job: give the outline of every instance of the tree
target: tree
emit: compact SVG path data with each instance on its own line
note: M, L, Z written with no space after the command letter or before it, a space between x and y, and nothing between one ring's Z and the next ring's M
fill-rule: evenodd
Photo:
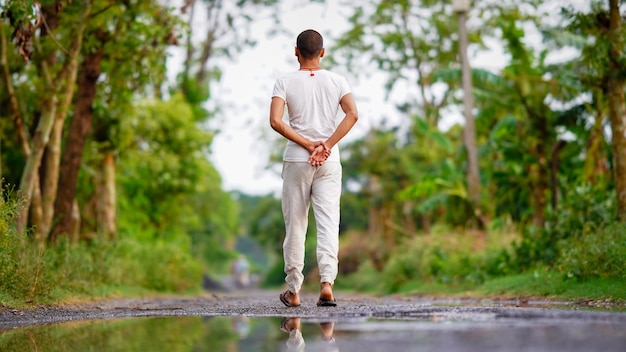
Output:
M476 142L476 135L474 118L473 113L473 97L471 75L468 54L467 55L468 38L466 21L470 6L469 0L454 0L453 6L458 18L459 24L459 57L461 62L462 76L464 114L465 118L464 138L467 155L467 185L469 198L478 212L480 203L480 175L478 167L478 152Z
M564 14L570 21L568 28L572 33L586 39L582 50L583 68L580 72L581 79L584 83L593 93L595 107L597 112L596 120L600 125L606 109L611 126L612 170L616 194L618 219L624 222L626 218L626 155L626 112L624 98L624 84L626 84L626 62L624 58L624 38L626 34L623 28L620 10L620 2L616 0L594 1L590 13L579 12L571 8L564 9Z
M352 28L339 38L329 61L335 65L342 65L356 73L377 69L386 73L388 78L384 88L388 97L396 90L406 91L406 100L398 106L399 112L406 117L407 121L404 125L411 125L410 134L398 136L398 144L393 147L411 150L405 154L400 150L394 153L404 154L399 159L401 166L396 163L388 166L396 173L400 170L427 170L438 167L429 163L438 164L440 155L434 156L428 152L420 153L419 148L423 142L414 134L417 130L413 126L419 119L436 129L442 118L442 109L450 103L453 91L450 86L433 80L433 75L437 70L448 66L449 62L455 62L458 52L458 45L454 39L457 33L451 4L447 4L437 1L395 1L379 0L356 6L353 15L349 18ZM421 178L412 172L410 178L392 187L391 180L372 178L367 180L374 189L397 192L418 182ZM379 230L389 234L389 226L393 224L392 213L380 207L379 211L385 218L381 220ZM395 193L384 194L383 198L394 199ZM380 188L373 184L390 185ZM411 204L406 204L402 207L412 208ZM412 161L406 157L416 157ZM371 220L379 216L370 216ZM407 213L404 209L400 213Z
M127 93L135 91L135 97L139 96L146 86L159 88L165 71L164 63L165 47L175 43L171 34L176 30L176 19L169 15L166 9L151 0L146 0L132 6L123 2L115 5L99 1L99 10L92 20L87 32L88 43L85 52L78 81L79 89L65 144L59 181L59 193L54 204L55 225L49 239L54 241L60 234L69 233L72 226L72 208L76 201L77 183L83 152L91 132L93 118L100 119L96 122L102 144L113 139L106 136L106 129L103 125L124 117L113 115L118 110L114 106L126 104L133 97ZM101 199L98 225L106 237L115 236L114 198L114 189L108 179L115 174L110 168L114 165L112 156L108 154L101 158L104 168L101 186L110 185L97 194L108 198ZM110 97L105 100L98 97L100 89L106 92L108 86ZM95 109L97 103L103 104L104 111ZM107 77L101 80L101 72Z
M24 129L24 117L22 113L24 108L19 106L20 100L10 96L11 104L17 131L26 160L20 182L19 191L25 201L17 223L18 230L24 230L28 220L28 213L34 195L36 200L41 196L38 173L55 121L65 119L73 95L78 68L79 56L87 21L92 9L91 1L84 0L76 4L77 16L67 38L68 48L65 52L65 59L61 65L50 66L57 61L50 59L42 45L34 35L35 27L29 20L28 9L34 7L35 2L9 2L5 8L7 15L18 8L27 12L16 14L17 18L9 15L18 43L22 43L20 50L26 61L30 60L30 53L27 48L33 46L42 59L36 64L40 68L41 90L44 101L33 135L29 138L27 133ZM5 68L5 81L9 94L15 91L13 79ZM41 19L41 12L36 14L38 19L36 23L45 24L45 18ZM6 51L2 60L6 63ZM60 2L56 2L57 7L62 6ZM35 205L41 206L39 199ZM54 45L59 45L56 40ZM41 213L41 209L36 212Z
M624 55L624 33L622 29L622 17L620 11L618 0L609 0L609 25L607 35L609 41L608 50L609 66L608 79L606 83L606 87L608 99L608 107L612 131L612 141L614 160L614 175L615 179L618 209L618 216L621 221L626 222L626 110L624 92L624 86L626 83L626 61Z

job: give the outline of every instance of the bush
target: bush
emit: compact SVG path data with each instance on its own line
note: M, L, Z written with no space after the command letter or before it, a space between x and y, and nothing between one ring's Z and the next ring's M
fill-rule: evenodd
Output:
M52 287L53 279L50 275L46 275L45 265L43 257L44 250L31 243L25 233L18 233L15 229L15 216L21 205L11 192L4 190L0 200L0 291L2 300L12 300L16 297L22 297L26 300L30 300L37 296L48 294Z
M561 256L557 262L556 268L568 278L573 278L582 280L596 278L603 278L626 279L626 224L621 223L610 225L588 234L578 236L565 240L560 243Z
M382 284L381 275L376 269L371 260L366 260L358 266L358 270L349 275L339 277L335 284L338 289L360 292L378 292L381 288Z
M559 243L564 240L586 236L595 232L614 221L616 217L616 205L614 192L607 194L607 190L603 188L599 189L590 185L581 185L569 188L559 209L548 211L546 225L544 229L529 226L523 229L522 239L515 249L515 269L521 272L542 265L553 266L560 257Z
M442 284L454 287L462 287L479 285L488 279L508 273L510 258L508 248L510 239L499 233L493 233L488 235L472 233L456 234L444 233L419 236L413 238L398 248L386 263L381 271L377 272L371 262L364 262L355 273L351 275L347 281L356 289L366 289L379 288L386 292L398 292L412 287L427 286L433 284Z
M151 242L141 242L137 240L128 238L114 244L112 254L117 263L110 266L110 275L114 283L126 285L136 285L153 290L171 292L181 292L198 288L201 282L202 270L200 264L191 254L187 244L176 243L172 241L158 240Z
M130 238L126 238L113 242L107 242L96 239L82 241L73 245L66 236L61 236L57 242L46 246L33 240L28 234L15 232L14 217L20 204L10 196L0 197L0 304L16 304L28 302L44 302L56 299L52 295L69 296L77 294L93 295L99 288L128 286L147 290L167 292L182 292L201 288L201 264L192 256L188 236L178 236L178 239L141 240Z

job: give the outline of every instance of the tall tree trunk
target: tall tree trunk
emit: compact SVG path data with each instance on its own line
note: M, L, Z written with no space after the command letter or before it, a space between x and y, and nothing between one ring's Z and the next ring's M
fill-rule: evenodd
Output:
M73 94L73 84L65 84L65 94L69 96L60 101L61 106L56 108L55 117L51 132L51 136L44 150L39 168L38 179L34 181L30 211L30 222L34 229L34 237L44 242L48 235L51 213L48 209L50 208L48 199L54 197L56 190L56 184L58 177L58 165L56 170L52 167L59 162L55 163L54 157L57 152L55 149L60 148L60 136L57 136L58 120L59 115L64 119ZM51 4L41 6L42 21L43 25L40 29L40 33L41 39L48 36L53 39L53 32L59 25L59 12L62 7L58 1ZM49 87L53 88L53 83L50 76L50 70L58 61L58 52L55 50L49 50L46 54L39 45L38 50L43 59L35 61L40 75Z
M28 215L31 204L33 191L35 186L39 180L38 174L42 156L49 139L50 132L52 128L56 108L58 104L56 95L54 93L48 99L45 105L44 111L32 139L32 147L30 155L27 157L20 182L19 191L20 196L23 202L22 207L19 211L17 218L16 225L17 230L21 232L25 230L27 225Z
M604 94L599 88L594 93L595 108L596 114L595 119L595 123L591 131L587 142L585 163L583 169L583 175L584 179L592 184L597 183L601 178L610 173L609 171L606 153L604 146L605 145L605 141L603 132L606 113L606 108L604 105L605 99Z
M76 199L72 202L70 220L70 225L68 234L71 243L77 243L79 239L81 223L81 217L79 205Z
M47 237L49 233L53 218L54 212L54 205L56 198L59 184L60 170L61 148L64 126L68 110L71 104L74 93L74 84L70 85L68 83L59 107L56 112L49 142L46 151L46 159L44 172L45 178L43 182L41 196L41 219L39 226L41 233Z
M38 225L42 223L43 216L42 209L42 200L41 189L39 186L39 182L40 176L36 173L34 182L34 186L31 199L30 220L34 227L33 232L34 237L38 242L43 243L45 242L46 235L40 225Z
M560 151L568 144L565 140L558 140L556 144L552 148L550 164L551 168L550 181L551 197L551 201L552 209L555 210L557 209L559 202L559 196L558 171L560 163L559 155Z
M534 116L533 120L537 134L537 138L535 147L533 153L537 160L537 163L531 167L532 171L531 176L533 189L532 194L534 210L533 213L533 222L537 227L541 227L545 226L545 211L547 203L547 193L549 189L549 172L550 168L549 157L546 144L549 137L547 119L543 116Z
M54 212L54 203L58 186L59 172L59 166L63 129L66 113L61 114L56 114L55 120L52 128L50 140L44 156L45 158L43 165L41 174L45 176L41 188L41 219L39 225L39 231L47 237L49 232Z
M610 67L607 85L607 91L609 106L609 114L612 131L612 147L614 159L614 175L617 201L618 215L619 221L626 222L626 116L626 112L624 92L624 86L626 82L623 77L624 68L622 63L624 46L621 39L622 21L619 8L619 0L609 0L609 8L610 24L609 33L610 47L609 51Z
M91 125L93 114L92 104L96 96L97 83L101 70L101 63L103 55L103 49L101 45L97 50L85 56L78 81L78 92L76 97L75 112L72 118L62 161L62 165L60 173L58 192L54 205L54 213L57 220L50 236L50 241L55 241L61 233L69 234L71 230L72 205L75 199L77 186L78 175L81 163L83 150Z
M478 151L476 139L475 123L473 113L473 94L471 74L467 52L468 40L468 36L466 24L467 14L467 10L457 12L459 27L459 53L462 69L463 100L465 121L464 134L464 141L467 157L467 173L466 177L468 190L468 199L473 208L475 214L478 219L483 219L480 208L480 177L478 163Z
M97 181L96 192L97 201L96 202L97 224L97 231L99 235L107 239L112 240L116 239L116 204L115 171L115 159L113 153L106 153L101 164L101 170L96 176Z

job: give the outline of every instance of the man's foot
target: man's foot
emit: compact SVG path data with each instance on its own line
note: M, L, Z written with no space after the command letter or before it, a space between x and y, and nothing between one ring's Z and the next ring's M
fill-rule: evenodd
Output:
M300 318L298 317L292 317L288 318L284 318L281 322L281 324L280 329L283 331L288 333L295 329L298 330L300 329Z
M296 307L300 306L300 302L299 293L293 293L289 290L286 290L279 295L280 301L288 307Z
M329 306L333 307L337 305L332 291L332 286L330 283L326 282L322 282L320 285L320 294L319 299L317 303L317 306Z
M326 322L324 323L320 323L321 332L323 341L333 342L334 324L336 323L332 322Z

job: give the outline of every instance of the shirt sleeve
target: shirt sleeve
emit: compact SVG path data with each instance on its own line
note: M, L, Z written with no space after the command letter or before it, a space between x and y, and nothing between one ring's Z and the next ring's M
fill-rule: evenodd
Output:
M286 97L285 84L284 80L280 79L276 79L275 83L273 88L272 97L278 97L286 101Z
M341 76L340 77L339 81L340 85L340 99L344 97L347 94L352 93L351 88L349 84L345 78Z

